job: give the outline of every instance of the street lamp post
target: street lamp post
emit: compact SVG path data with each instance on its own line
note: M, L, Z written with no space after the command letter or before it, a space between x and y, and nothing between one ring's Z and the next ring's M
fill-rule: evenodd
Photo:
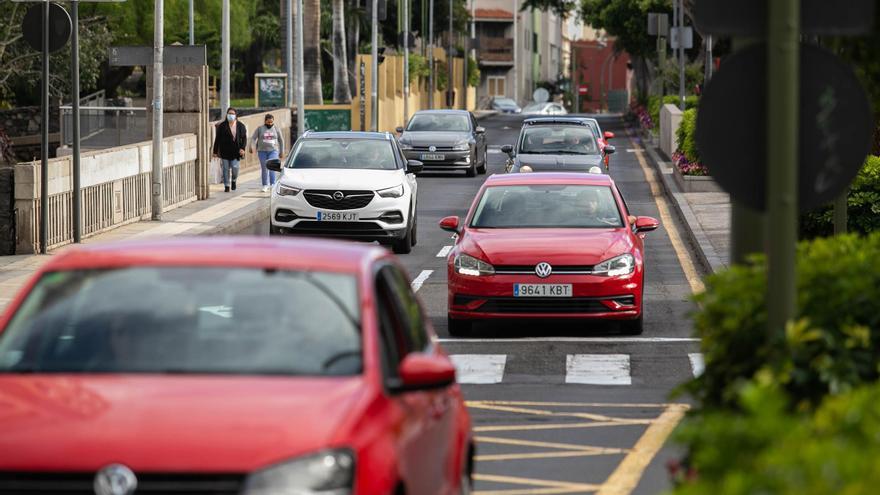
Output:
M430 68L429 79L429 93L428 97L429 107L434 109L435 83L434 45L434 36L433 32L434 22L434 0L429 0L429 4L428 39L428 59Z
M163 199L162 191L163 171L163 110L162 105L164 89L163 57L164 45L164 0L155 0L154 11L154 39L153 62L153 104L152 122L153 128L152 151L152 187L151 216L153 221L162 221Z
M372 0L372 17L371 22L372 26L371 39L371 58L372 56L371 67L372 80L371 89L371 129L374 133L378 131L378 89L377 91L378 81L378 0Z
M285 61L287 76L287 105L293 105L295 99L294 84L293 41L293 0L285 0L285 11L286 15L284 20L285 30Z
M513 0L513 59L514 57L513 74L514 99L517 104L519 104L519 40L518 23L518 0Z
M71 5L72 30L71 43L71 71L72 117L73 146L72 155L73 195L72 194L73 234L75 244L81 242L81 178L80 170L81 160L80 111L79 44L78 31L79 27L78 12L79 0L72 0Z
M188 16L189 38L189 45L195 45L194 24L194 0L188 0Z
M301 136L305 132L304 103L304 69L303 4L303 0L297 0L295 17L296 19L296 65L295 69L296 93L297 137ZM291 152L293 147L290 147Z
M230 105L230 9L229 0L222 0L221 42L221 83L220 100L221 112L226 112Z
M453 9L454 5L454 0L449 0L449 11L448 34L448 41L447 64L448 73L447 80L447 104L448 108L453 108L454 104L453 75L453 17L454 13Z
M409 69L409 39L410 25L409 0L403 0L403 14L404 20L403 24L404 32L403 40L404 50L404 96L403 100L404 110L404 124L407 122L409 114L409 98L410 92Z

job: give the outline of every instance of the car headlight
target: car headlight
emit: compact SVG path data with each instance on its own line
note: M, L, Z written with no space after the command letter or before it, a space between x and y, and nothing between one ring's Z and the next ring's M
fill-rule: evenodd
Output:
M273 466L254 473L247 478L242 495L351 495L353 488L355 464L353 453L347 450L329 450L313 455L296 459Z
M401 150L405 151L409 151L413 150L413 146L409 144L401 143L399 143L399 146Z
M459 143L453 146L453 150L458 151L467 151L470 149L470 145L467 143Z
M633 273L635 266L635 262L634 257L630 254L624 254L596 264L593 270L593 274L607 276L611 277L615 276L626 275Z
M492 265L476 258L465 254L458 254L454 260L454 267L456 272L463 275L476 276L494 275L495 271Z
M301 189L279 183L277 190L277 194L280 196L294 196L298 195L301 191Z
M403 184L401 184L396 186L376 191L380 197L387 198L398 198L403 196L404 192Z

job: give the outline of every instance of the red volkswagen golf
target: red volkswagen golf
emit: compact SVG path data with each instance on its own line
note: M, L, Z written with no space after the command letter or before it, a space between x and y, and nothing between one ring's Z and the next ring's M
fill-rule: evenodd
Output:
M0 493L93 493L111 495L139 493L284 494L468 494L473 451L470 423L450 359L443 353L403 270L386 250L330 241L202 238L74 248L53 258L11 305L0 323Z
M641 334L643 327L644 234L660 226L654 218L632 216L614 182L608 175L560 173L528 173L491 176L483 185L463 222L457 217L446 217L439 223L443 229L459 233L456 243L448 258L448 319L450 335L463 335L469 333L473 320L519 318L596 319L620 320L624 333Z

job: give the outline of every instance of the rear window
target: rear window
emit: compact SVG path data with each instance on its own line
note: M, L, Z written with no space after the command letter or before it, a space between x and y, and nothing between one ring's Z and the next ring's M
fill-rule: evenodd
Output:
M133 373L327 375L347 375L360 373L362 365L359 305L355 275L319 272L216 268L142 267L132 268L54 272L43 275L0 337L0 372Z

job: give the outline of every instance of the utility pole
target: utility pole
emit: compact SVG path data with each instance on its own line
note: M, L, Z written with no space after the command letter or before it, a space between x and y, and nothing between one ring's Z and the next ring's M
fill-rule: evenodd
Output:
M194 0L188 0L188 16L189 38L189 45L195 45L194 22Z
M705 51L706 55L706 60L704 78L704 85L708 83L711 78L713 74L714 67L713 62L713 36L708 34L705 38L706 47Z
M72 158L73 192L72 197L73 229L74 243L80 243L82 230L81 211L81 150L80 107L79 44L78 31L79 27L78 16L79 0L71 0L72 29L71 38L71 66L72 120L73 143Z
M293 0L285 0L285 7L286 15L284 20L285 30L285 61L287 76L287 106L293 105L295 99L294 84L293 41Z
M374 133L378 131L378 93L377 89L378 83L378 0L372 0L371 39L371 73L372 77L371 92L371 129Z
M409 114L409 99L410 91L409 68L409 39L410 25L409 0L403 0L403 14L404 20L403 24L404 32L403 40L404 50L404 96L403 100L404 106L404 126L408 120Z
M221 113L226 112L230 105L230 9L229 0L222 0L221 44L221 82L220 99ZM157 2L162 0L156 0Z
M152 122L153 128L152 151L152 180L151 217L153 221L161 221L163 206L163 160L164 156L163 143L163 109L162 105L164 89L163 59L164 43L164 0L154 0L154 39L153 62L153 104Z
M799 63L800 0L775 0L768 3L767 84L767 163L772 165L767 168L767 225L773 227L772 235L768 236L767 255L768 271L767 304L769 330L775 333L784 332L786 323L796 315L796 283L795 264L798 220L798 162L800 70Z
M683 112L685 109L685 74L684 41L684 7L683 0L673 0L678 2L678 7L677 11L678 17L678 25L677 36L678 40L679 82L679 107Z
M48 76L49 72L50 14L50 2L44 1L42 8L42 49L41 108L42 119L41 126L41 164L40 229L40 249L42 254L47 254L48 240L49 209L48 168L48 157L49 101L49 89Z
M513 50L514 58L513 73L514 99L517 105L519 105L519 42L518 19L518 15L519 11L518 6L518 0L513 0Z
M448 41L447 64L448 73L447 80L447 105L450 109L454 107L454 93L453 48L453 32L454 0L449 0L449 11L448 34Z
M297 0L295 17L296 19L296 72L295 76L296 84L296 104L297 126L297 136L300 137L305 132L304 103L304 66L303 11L303 0ZM375 14L375 0L374 1L374 16ZM293 149L291 145L290 152Z
M430 68L429 79L429 108L434 109L435 83L435 74L434 51L434 36L433 32L434 22L434 0L429 0L429 10L428 14L429 18L428 25L428 59Z

